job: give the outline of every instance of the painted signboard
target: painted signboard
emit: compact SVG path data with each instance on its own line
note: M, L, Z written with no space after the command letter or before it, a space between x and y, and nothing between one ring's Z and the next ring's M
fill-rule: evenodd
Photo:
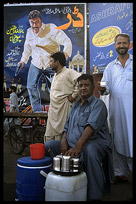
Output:
M122 33L126 33L130 35L131 43L129 50L129 53L132 54L133 52L133 3L90 3L89 6L89 29L90 51L90 70L91 74L96 74L103 73L104 69L107 65L107 64L113 60L117 57L117 54L114 47L114 39L117 34Z
M28 60L28 61L16 76L16 73L15 75L18 63L21 59L24 48L26 37L27 30L30 28L30 25L28 17L29 13L33 10L37 10L40 11L41 16L43 24L54 24L54 34L56 30L62 30L65 34L71 40L72 46L71 55L70 53L67 62L66 67L76 70L79 72L85 72L86 64L86 27L86 3L36 3L23 4L5 4L4 7L4 77L3 84L4 94L4 98L6 98L7 90L10 85L13 85L17 87L17 92L19 99L19 106L21 111L32 111L30 104L29 97L26 89L28 72L31 60L31 55ZM51 82L54 74L50 69L49 73L47 70L46 74L42 74L38 82L40 92L42 101L43 109L45 112L48 108L49 100L49 94ZM61 52L65 48L61 45L59 45ZM82 59L80 62L80 58Z

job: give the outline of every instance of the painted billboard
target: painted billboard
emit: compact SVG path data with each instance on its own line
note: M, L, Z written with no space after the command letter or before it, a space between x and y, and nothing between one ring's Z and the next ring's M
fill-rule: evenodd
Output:
M98 74L103 73L104 69L107 65L110 62L114 60L117 56L117 54L114 47L114 39L117 34L122 33L126 33L130 35L131 43L129 51L130 54L133 54L133 3L90 3L89 6L89 26L90 54L90 70L91 74Z
M71 52L68 57L66 67L76 70L79 72L85 72L86 62L86 44L87 40L86 31L86 4L84 3L35 3L23 4L5 4L4 7L4 73L3 79L4 98L9 97L7 90L10 85L13 85L17 87L17 94L19 98L19 103L20 111L32 111L30 103L29 97L26 86L29 67L32 59L31 54L28 60L24 66L16 76L16 72L18 63L21 59L26 39L26 34L30 26L28 15L32 10L36 10L40 11L42 22L47 25L52 24L54 27L54 40L55 38L55 34L57 30L62 30L65 34L71 41L72 45ZM51 69L46 71L45 67L45 73L42 74L39 79L38 84L40 92L42 105L44 111L48 110L50 85L53 77L54 73ZM48 42L43 48L41 44L40 46L43 53L45 49L51 54L53 53ZM60 51L64 51L64 47L60 43L59 47ZM63 39L59 38L56 44ZM38 58L34 60L38 60ZM7 106L8 109L8 103Z

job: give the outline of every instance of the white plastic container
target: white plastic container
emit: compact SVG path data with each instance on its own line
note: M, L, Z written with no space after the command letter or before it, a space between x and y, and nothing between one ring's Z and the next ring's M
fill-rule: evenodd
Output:
M85 172L82 172L76 175L72 176L70 176L58 175L52 172L50 172L47 176L45 184L45 201L86 201L87 199L87 177Z

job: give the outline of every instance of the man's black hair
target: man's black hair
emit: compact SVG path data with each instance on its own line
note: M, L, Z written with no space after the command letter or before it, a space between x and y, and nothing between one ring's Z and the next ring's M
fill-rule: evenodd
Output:
M83 74L77 78L77 82L82 81L80 80L85 80L89 79L92 85L94 85L94 80L92 75L88 74Z
M33 19L39 17L41 20L41 15L39 11L38 10L34 10L30 12L28 16L28 19Z
M14 86L10 86L10 89L14 91L15 93L17 88Z
M62 52L57 52L53 54L52 53L51 58L53 58L56 62L58 60L62 66L66 66L66 58L64 53Z

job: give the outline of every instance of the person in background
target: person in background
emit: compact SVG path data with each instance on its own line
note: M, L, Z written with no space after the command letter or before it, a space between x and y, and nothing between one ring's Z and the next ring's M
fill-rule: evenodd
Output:
M3 99L3 112L6 112L6 104Z
M27 30L26 38L24 46L24 49L20 62L17 64L20 65L20 69L24 66L24 62L26 65L31 55L32 59L29 69L27 80L27 87L33 112L41 112L41 100L40 93L38 87L38 83L39 79L42 74L49 74L49 72L52 76L54 73L49 68L49 59L50 55L60 50L60 45L64 46L63 50L66 56L66 57L71 56L72 50L72 44L70 38L61 30L55 29L56 25L54 24L44 24L42 21L40 12L37 10L33 10L28 14L29 22L31 27Z
M107 108L108 113L108 117L107 118L109 131L111 134L111 130L109 116L109 95L100 95L100 99L104 102Z
M79 157L81 164L87 175L88 184L87 191L87 200L102 200L104 191L105 191L105 186L109 183L110 187L110 179L112 175L111 151L112 151L111 143L111 139L109 133L107 121L107 110L106 106L102 100L98 98L93 96L94 84L92 75L88 74L83 74L77 79L78 83L78 87L79 93L81 97L73 106L70 112L64 127L62 140L55 140L57 141L50 140L45 143L46 155L52 158L57 155L62 153L64 155L69 155L72 157ZM107 174L103 169L103 165L104 161L108 164L106 168Z
M81 74L74 70L67 68L66 67L66 58L64 53L62 52L57 52L52 55L51 56L50 61L50 65L52 69L55 73L51 86L50 95L50 103L49 108L48 117L45 135L44 137L46 141L50 139L61 139L62 133L64 126L65 123L72 105L77 99L79 95L78 91L77 80L77 79Z
M16 92L16 88L15 86L11 86L9 87L10 99L10 111L8 112L19 112L18 103L18 98ZM5 136L7 136L8 133L11 126L15 124L16 124L20 125L21 123L20 119L18 118L6 118L4 122L4 126L6 134Z
M118 54L118 56L115 60L108 64L104 71L103 76L101 81L106 81L106 87L101 87L99 82L97 83L97 87L101 94L109 94L109 112L111 132L113 144L113 158L114 176L115 176L111 182L114 183L121 183L128 182L127 178L130 171L132 172L133 148L133 90L133 56L128 53L128 51L130 44L130 39L129 35L124 33L119 33L115 38L114 46Z

